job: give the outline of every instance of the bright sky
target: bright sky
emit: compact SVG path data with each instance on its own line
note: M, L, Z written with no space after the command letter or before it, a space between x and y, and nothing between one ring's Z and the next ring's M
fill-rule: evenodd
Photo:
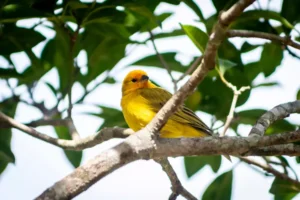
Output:
M72 167L66 159L61 149L31 137L17 130L13 130L12 149L16 157L16 165L10 164L5 172L0 178L0 199L32 199L38 195L47 188L73 171ZM160 166L152 161L136 161L112 173L75 198L79 200L88 199L124 199L133 200L143 199L147 200L160 199L167 199L171 193L169 180L162 170ZM279 87L258 88L253 91L247 103L237 110L256 108L270 109L279 104L295 100L296 92L300 89L299 78L300 70L298 61L285 53L283 61L274 74L266 79L261 75L254 81L258 83L276 81L281 82ZM259 199L272 199L272 195L268 193L273 178L263 176L241 162L234 170L233 200L242 199L246 200ZM184 170L183 158L169 158L184 186L197 197L201 197L207 186L213 181L216 176L209 167L205 167L202 171L188 180ZM114 85L103 85L87 97L87 102L116 107L120 109L121 85L119 83ZM183 62L187 62L190 55L199 55L198 49L185 37L161 41L157 41L157 45L160 52L175 50L181 52L177 58ZM89 111L95 112L95 106L74 106L74 120L77 128L82 137L88 136L96 131L102 122L97 118L80 114ZM168 10L176 13L163 24L163 30L170 30L175 27L179 27L179 23L199 25L192 21L197 17L183 4L177 7L163 4L157 9L157 13ZM120 82L127 72L134 68L124 68L129 63L143 56L154 52L150 43L145 47L137 47L131 52L130 56L121 61L116 69L111 72ZM23 104L19 104L15 118L19 121L28 122L42 117L40 112ZM144 68L152 79L172 92L172 87L170 79L165 71L152 68ZM82 165L104 150L122 141L116 139L104 143L93 148L85 150ZM44 84L38 84L34 98L38 100L46 100L46 106L50 107L55 104L54 98ZM13 54L13 60L20 72L30 63L23 53ZM202 0L200 6L205 18L215 12L210 0ZM43 81L48 81L58 86L57 72L53 69L43 77ZM243 57L244 62L258 60L262 49L258 49ZM223 159L223 163L218 175L232 168L238 160L233 157L233 164ZM0 80L0 98L10 95L10 91L6 87L4 81ZM82 93L82 87L76 84L73 89L74 99L79 98ZM52 127L42 127L37 129L52 136L56 137ZM281 0L272 0L271 8L278 10L281 6ZM79 66L86 65L85 53L81 53L79 57ZM46 29L40 29L49 39L54 36L53 32ZM200 113L200 117L209 125L210 117L204 113ZM250 126L243 126L240 132L246 136L250 130ZM27 20L19 25L31 27L35 20ZM45 41L34 48L34 52L39 55ZM292 115L289 119L295 123L300 123L299 116ZM299 174L300 170L293 158L288 158ZM239 47L244 40L235 38L231 40ZM6 66L7 62L0 58L0 66ZM252 39L251 43L260 43L263 41ZM25 89L21 87L17 92L21 94ZM134 36L136 40L141 37ZM299 195L294 199L300 199ZM174 73L175 77L180 74ZM261 6L265 6L263 1Z

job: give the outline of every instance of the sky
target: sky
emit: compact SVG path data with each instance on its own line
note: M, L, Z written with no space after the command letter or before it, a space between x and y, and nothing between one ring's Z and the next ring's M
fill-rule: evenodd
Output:
M37 196L47 188L73 171L73 167L66 159L62 150L44 142L31 137L17 130L13 130L12 149L16 158L16 164L10 164L0 179L0 199L16 200L21 199L32 199ZM76 197L77 200L92 199L120 199L125 200L146 199L167 199L171 192L169 180L159 165L152 161L137 161L121 168L99 181L86 191ZM260 74L256 79L255 83L278 81L281 86L254 89L247 103L237 109L237 111L254 108L270 109L279 104L295 100L296 94L300 87L299 80L300 68L297 60L285 53L283 61L274 74L267 78ZM258 199L273 199L273 195L267 193L274 178L264 176L242 163L236 164L239 160L233 157L233 163L222 158L222 165L217 175L231 169L235 166L234 170L233 191L232 196L233 200L243 199L247 200ZM149 42L147 46L132 48L128 48L131 52L129 56L123 59L110 74L118 79L118 83L113 85L103 84L87 97L86 102L115 107L120 109L121 89L121 82L128 71L141 67L127 67L129 63L146 55L154 53L152 46ZM188 180L184 169L183 158L179 157L169 159L184 187L199 199L207 187L217 176L207 166ZM162 27L165 32L179 27L179 23L196 25L203 29L204 27L193 21L198 18L183 4L177 7L162 3L156 11L157 14L166 11L173 11L174 15L167 20ZM158 40L156 44L160 52L175 50L180 52L177 59L184 63L188 63L191 55L200 55L197 49L187 37L180 37L175 39ZM73 117L77 129L82 137L92 134L97 130L102 121L98 118L81 114L85 112L98 112L95 107L88 105L74 106ZM35 109L20 103L15 117L18 121L26 123L41 117L41 113ZM172 84L165 70L153 68L144 68L148 73L150 78L172 92ZM121 142L121 139L113 139L95 147L85 150L82 165L105 150ZM40 83L37 87L34 97L36 101L45 100L48 108L55 104L54 98L44 84ZM24 53L15 53L12 58L19 71L23 71L30 62ZM200 6L205 17L209 16L216 11L209 0L202 0ZM242 57L244 63L255 61L260 59L261 47ZM57 72L54 68L41 79L58 86L58 77ZM11 95L4 82L0 79L0 98ZM73 101L79 98L83 91L79 84L75 84L73 88ZM56 137L52 127L48 126L36 129L51 136ZM87 63L85 53L81 52L78 59L79 66L83 66ZM38 28L48 39L54 37L54 33L44 28ZM239 131L245 137L250 131L251 126L241 126ZM272 0L271 7L277 11L281 6L281 0ZM30 27L37 21L33 20L26 20L17 25ZM210 115L200 112L200 116L206 124L210 124ZM38 56L46 42L42 42L33 49ZM244 39L235 38L231 39L238 48L243 43ZM291 115L289 120L295 123L300 123L299 115ZM288 158L296 170L300 174L300 167L295 164L294 158ZM250 42L254 44L265 41L251 38ZM135 35L132 39L140 39L148 35ZM20 87L16 92L20 94L24 93L24 87ZM6 62L0 58L0 66L6 66ZM60 108L67 106L67 102L60 104ZM261 1L261 6L264 7L266 1ZM183 84L188 79L184 79L179 85ZM175 78L181 74L174 73ZM299 195L294 199L300 199ZM10 81L13 86L14 81Z

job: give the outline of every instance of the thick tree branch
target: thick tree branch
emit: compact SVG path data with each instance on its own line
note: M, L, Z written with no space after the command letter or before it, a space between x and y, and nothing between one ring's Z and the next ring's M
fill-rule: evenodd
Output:
M169 200L176 200L176 199L180 194L188 200L197 200L197 198L195 197L183 187L177 175L167 158L160 158L154 160L159 163L162 167L162 168L166 173L170 180L172 187L172 193L169 198Z
M296 101L287 103L281 104L275 107L268 111L259 118L257 122L252 128L250 132L249 136L255 136L253 135L263 136L268 127L273 123L278 120L288 117L290 114L295 113L300 113L300 100Z
M284 144L282 145L275 145L266 147L256 148L251 150L245 154L243 155L246 156L254 155L267 156L277 156L282 155L295 156L299 156L300 149L300 145L288 144Z
M70 199L85 190L97 181L113 171L130 162L140 159L151 159L163 158L169 156L181 156L204 155L230 154L231 155L240 156L249 155L257 149L262 148L264 154L266 151L266 146L282 144L298 141L300 140L300 131L291 132L280 134L275 134L270 136L256 137L216 137L194 138L166 139L156 139L151 137L144 129L130 136L122 143L102 153L87 163L80 167L60 181L58 182L48 189L40 196L36 199ZM281 146L282 151L286 152L294 149L282 149L286 146ZM300 148L298 148L298 152L293 152L300 156Z
M300 49L300 44L291 40L291 38L287 36L283 37L268 33L254 31L244 30L228 30L227 32L227 36L230 37L240 37L249 38L251 37L256 38L265 39L273 41L278 42L286 46L288 45L297 49Z
M264 136L259 138L255 137L221 137L223 138L216 137L194 138L166 139L155 140L150 144L154 145L147 150L151 151L155 148L156 149L156 157L175 156L200 155L207 155L228 154L240 156L242 155L269 155L270 152L262 152L256 151L256 154L253 148L282 144L298 141L300 140L300 130L294 131L280 134L276 134L269 136ZM119 128L105 128L95 134L79 140L66 140L53 138L45 134L39 132L32 128L20 123L0 112L0 123L6 123L17 129L37 138L49 143L67 150L80 150L94 146L102 142L112 138L125 138L133 134L133 131L129 129ZM289 145L289 149L282 148L282 151L286 150L286 155L289 155L291 148ZM160 151L157 152L158 144L163 151L162 155L159 155ZM274 155L281 151L278 149L270 149L275 152ZM293 149L294 155L299 154L298 149ZM143 131L143 133L148 135L148 132Z
M153 119L146 127L147 130L152 133L157 133L161 128L167 121L168 119L184 101L186 98L194 89L204 78L208 71L215 67L215 63L216 55L218 48L223 40L226 36L227 29L230 23L242 13L244 9L254 2L254 0L241 0L236 3L228 10L220 14L218 22L216 23L212 32L210 35L202 60L198 68L194 72L189 79L172 97L163 107Z

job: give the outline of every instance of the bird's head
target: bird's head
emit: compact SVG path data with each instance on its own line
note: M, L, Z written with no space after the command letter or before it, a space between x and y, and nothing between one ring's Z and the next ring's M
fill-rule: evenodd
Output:
M149 79L149 78L146 72L142 70L134 70L130 72L129 72L125 78L124 77L122 88L122 94L124 95L141 88L149 88L156 87Z

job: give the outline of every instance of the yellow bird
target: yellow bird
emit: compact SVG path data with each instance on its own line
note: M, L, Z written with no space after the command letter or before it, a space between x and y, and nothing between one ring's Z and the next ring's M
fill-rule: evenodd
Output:
M123 81L122 90L122 96L121 105L124 117L129 127L135 131L140 130L148 124L162 107L172 96L172 94L165 90L153 84L149 79L148 75L143 70L134 70L127 74L127 75ZM185 106L181 106L168 120L167 122L160 131L160 137L167 138L192 137L203 137L212 135L212 131L204 124L196 114Z

